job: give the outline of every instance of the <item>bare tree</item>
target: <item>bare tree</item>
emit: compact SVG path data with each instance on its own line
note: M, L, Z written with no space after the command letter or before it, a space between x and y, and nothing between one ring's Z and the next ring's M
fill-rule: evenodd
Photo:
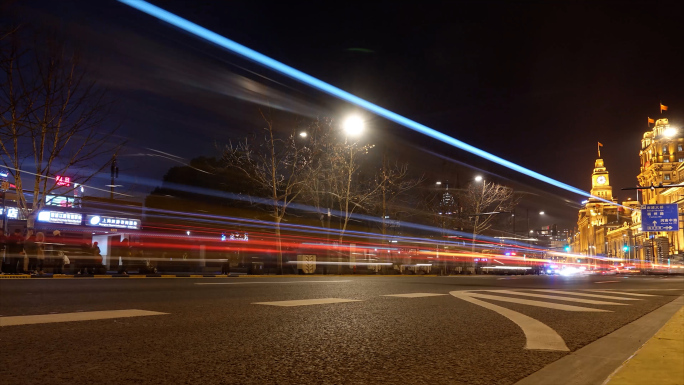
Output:
M19 208L27 219L27 227L33 227L38 212L45 206L45 198L59 188L61 192L75 189L75 183L85 184L107 165L107 161L99 162L99 157L104 153L116 153L119 147L112 139L114 130L102 129L110 109L104 91L86 77L86 72L80 64L78 54L52 35L37 37L44 42L39 49L25 44L20 27L0 34L0 117L0 147L3 163L13 178L16 186ZM70 185L56 181L56 175L70 176ZM32 189L32 206L28 202L24 188Z
M470 183L465 190L461 191L459 195L459 200L463 208L463 219L467 218L472 227L473 239L473 243L472 250L474 251L475 243L477 236L492 227L496 222L498 213L509 212L517 205L519 198L514 192L512 188L492 182L487 183L484 179L481 183Z
M335 123L332 119L323 118L315 121L309 125L307 146L311 151L311 158L305 179L304 196L307 203L314 205L322 224L327 213L328 221L332 215L330 209L337 212L339 231L338 235L341 242L355 212L370 212L373 205L373 199L381 189L381 177L372 174L372 168L364 167L367 153L375 146L368 144L362 144L348 137Z
M389 216L393 224L397 220L403 204L402 199L406 193L421 183L424 178L411 178L408 172L408 163L391 163L387 158L386 154L383 154L382 165L375 181L379 184L379 191L377 195L377 205L379 209L381 220L381 234L387 235L388 218Z
M283 273L280 224L285 216L288 207L302 192L306 174L309 165L311 151L306 147L297 143L295 130L282 138L275 130L273 120L261 112L262 117L266 123L262 135L252 135L235 144L231 143L225 149L223 157L226 167L234 167L238 169L270 198L269 210L274 220L278 255L278 267L279 273Z

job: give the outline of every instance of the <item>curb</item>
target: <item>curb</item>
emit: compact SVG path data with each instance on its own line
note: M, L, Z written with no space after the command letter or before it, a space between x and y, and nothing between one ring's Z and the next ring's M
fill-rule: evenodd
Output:
M619 368L644 345L644 341L652 339L661 328L672 319L675 314L684 306L684 296L679 296L672 301L605 336L549 364L538 371L518 381L515 385L563 384L570 385L602 384ZM658 383L649 381L645 384L653 384Z
M611 375L602 385L633 385L650 383L655 384L684 384L684 336L684 305L666 324L633 355L629 358L617 369Z

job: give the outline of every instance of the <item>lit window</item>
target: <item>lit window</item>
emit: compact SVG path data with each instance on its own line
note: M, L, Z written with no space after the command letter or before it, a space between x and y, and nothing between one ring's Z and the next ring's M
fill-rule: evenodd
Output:
M684 158L682 157L681 156L678 160L678 162L684 162Z
M664 180L668 180L669 182L670 178L670 174L665 174L664 176Z
M669 158L664 158L663 161L663 163L670 163L670 162Z
M664 154L668 152L668 146L666 145L663 146L663 151L662 151Z

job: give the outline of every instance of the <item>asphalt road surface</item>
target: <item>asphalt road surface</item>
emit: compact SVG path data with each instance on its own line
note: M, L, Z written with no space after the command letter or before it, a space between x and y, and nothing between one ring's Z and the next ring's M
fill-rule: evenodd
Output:
M130 383L223 384L511 384L684 294L683 277L560 277L536 276L414 277L318 276L297 278L109 278L0 280L0 384L126 384Z

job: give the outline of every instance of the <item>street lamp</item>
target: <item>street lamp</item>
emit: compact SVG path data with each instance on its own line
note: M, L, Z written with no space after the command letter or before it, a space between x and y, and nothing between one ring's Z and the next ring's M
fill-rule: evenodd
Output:
M303 131L299 133L299 136L303 138L306 138L308 135L306 131Z
M347 135L352 137L360 135L363 131L365 126L364 122L360 117L356 115L348 116L343 123L342 127Z
M665 129L663 133L664 136L670 138L676 135L678 130L672 127L669 127Z
M478 175L478 176L475 177L475 181L477 182L481 182L483 179L483 177Z
M539 214L540 215L545 215L545 212L544 211L540 211Z

